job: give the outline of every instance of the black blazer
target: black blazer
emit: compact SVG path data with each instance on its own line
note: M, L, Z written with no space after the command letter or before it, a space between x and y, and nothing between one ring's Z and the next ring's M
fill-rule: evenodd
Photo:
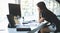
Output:
M44 19L51 23L54 23L60 31L59 27L60 29L60 21L54 13L47 9L45 10L43 10L42 15L42 17L46 18Z

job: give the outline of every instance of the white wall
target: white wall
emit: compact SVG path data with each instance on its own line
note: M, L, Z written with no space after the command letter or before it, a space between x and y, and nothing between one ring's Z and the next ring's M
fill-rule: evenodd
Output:
M5 15L9 14L8 3L15 3L15 0L0 0L0 33L8 33L7 27L8 23L7 16ZM2 29L3 31L1 31ZM5 30L6 31L4 31L4 30Z
M15 3L15 0L0 0L0 19L1 17L0 21L3 20L4 22L4 18L5 18L7 14L9 14L8 2L9 3Z

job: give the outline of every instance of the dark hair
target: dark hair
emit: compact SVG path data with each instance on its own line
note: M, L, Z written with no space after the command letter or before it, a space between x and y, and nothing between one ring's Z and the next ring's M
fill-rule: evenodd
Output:
M37 5L42 11L42 9L46 9L46 6L44 2L41 2L37 3Z

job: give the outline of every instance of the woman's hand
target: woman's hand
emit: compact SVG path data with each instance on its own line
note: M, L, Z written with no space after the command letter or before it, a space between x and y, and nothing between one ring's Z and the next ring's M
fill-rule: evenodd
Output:
M39 22L39 23L44 22L44 19L46 18L40 17Z

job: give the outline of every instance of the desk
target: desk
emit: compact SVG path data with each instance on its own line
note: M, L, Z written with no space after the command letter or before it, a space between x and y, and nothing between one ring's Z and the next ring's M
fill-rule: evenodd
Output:
M29 31L16 31L16 28L8 28L8 32L11 33L27 33Z
M36 23L28 23L30 24L20 25L19 25L15 28L8 28L9 32L10 33L37 33L37 32L41 27L42 29L42 25L46 24L44 23L40 23L42 24ZM18 28L31 28L31 31L19 31L15 30Z

